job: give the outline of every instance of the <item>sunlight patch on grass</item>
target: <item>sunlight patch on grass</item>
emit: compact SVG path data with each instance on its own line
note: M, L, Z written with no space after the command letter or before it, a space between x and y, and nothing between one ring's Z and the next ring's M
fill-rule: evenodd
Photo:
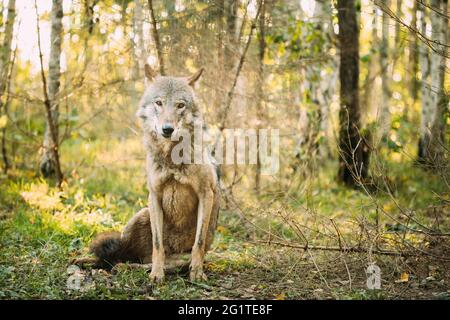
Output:
M45 210L53 210L51 209L59 210L63 210L64 206L61 201L61 196L65 193L54 189L49 189L47 183L42 182L40 183L33 183L27 186L28 190L20 192L22 197L26 203L35 208Z
M109 228L114 227L120 225L120 223L114 221L110 213L105 212L101 209L96 209L98 210L87 212L73 212L75 211L68 212L64 212L60 211L55 213L53 217L54 221L58 223L59 227L66 231L72 230L74 224L79 223L84 224L88 226L101 226Z
M131 166L136 166L136 162L143 162L144 158L144 153L142 143L139 139L128 139L123 141L117 141L109 142L104 146L100 146L95 160L99 165L108 166L120 167L124 165L129 166L131 161Z
M255 267L256 263L255 259L250 255L249 249L245 249L241 248L241 251L235 251L229 250L222 252L217 256L213 259L211 259L206 265L207 270L220 273L229 270L234 271L238 270L242 270Z

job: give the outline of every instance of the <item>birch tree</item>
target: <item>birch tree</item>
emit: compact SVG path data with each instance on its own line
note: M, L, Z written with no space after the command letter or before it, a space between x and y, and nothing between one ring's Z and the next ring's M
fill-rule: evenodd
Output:
M447 49L448 20L446 15L448 7L448 0L432 0L431 3L430 17L432 30L432 37L436 44L434 49L431 53L430 60L431 86L430 95L430 108L425 130L429 132L429 138L423 146L424 147L423 158L433 169L438 171L445 170L446 164L446 146L445 142L446 126L446 115L448 111L448 98L446 94L444 86Z
M4 102L2 99L8 85L11 62L11 47L14 30L15 14L15 0L9 0L8 7L7 19L5 23L4 36L0 54L0 128L2 131L2 145L1 147L2 151L3 167L4 165L3 171L6 173L9 167L9 163L6 150L6 127L7 123L6 108L7 101Z
M430 99L430 86L429 82L430 74L429 46L421 41L419 51L419 60L421 71L421 117L420 136L418 146L418 157L419 161L425 161L425 151L429 143L430 139L430 135L428 129L430 121L429 119L431 102ZM419 6L420 16L420 28L421 32L425 34L427 27L427 14L426 7L422 5Z
M144 68L144 64L147 58L144 39L143 22L143 8L141 0L135 0L134 2L133 27L134 38L133 44L134 60L133 79L139 78Z
M413 2L411 26L413 30L410 30L409 41L409 57L408 57L410 68L409 66L410 74L409 79L410 91L410 95L414 103L417 99L419 86L417 81L418 63L419 56L418 51L419 51L418 44L418 38L414 30L418 30L417 15L418 9L418 5L417 1ZM404 113L406 117L408 108L405 108L405 112Z
M374 100L376 96L376 90L374 84L378 73L379 67L379 56L377 48L379 48L378 26L377 25L378 23L377 6L373 6L372 9L371 34L370 45L371 49L370 54L370 59L367 66L368 70L366 78L364 82L363 87L362 105L364 105L366 110L372 110L372 106L375 104Z
M261 129L261 123L263 119L264 115L264 84L265 80L264 73L264 60L266 48L265 30L266 28L266 0L260 0L259 6L261 7L261 12L259 18L259 29L258 38L259 42L258 59L258 76L257 97L258 101L256 113L257 129ZM259 135L257 135L257 158L255 180L255 190L258 195L260 192L261 168L261 161L259 153L260 144L259 141Z
M40 170L45 177L56 175L59 185L62 181L62 174L59 162L59 136L58 132L59 127L58 122L59 110L58 95L60 87L60 62L63 26L62 25L63 11L62 0L52 0L51 19L50 52L49 62L48 81L48 92L46 83L45 76L42 66L42 53L40 49L41 70L47 114L46 121L47 119L43 145L43 152L40 165ZM38 28L39 30L39 21Z
M329 108L332 98L335 93L338 76L338 67L339 63L337 58L330 56L327 60L319 65L317 71L319 87L315 99L319 105L319 130L321 134L326 135L329 125ZM317 20L317 29L323 41L323 49L327 54L332 46L334 35L332 20L332 9L327 0L316 0L314 15ZM327 143L319 143L319 152L322 157L327 157L329 153L329 148Z
M1 99L5 91L7 84L7 77L9 70L10 63L11 57L11 46L12 42L14 25L15 17L15 6L16 0L9 0L8 4L8 8L7 19L5 24L4 35L3 41L0 54L0 103L1 103ZM0 109L2 109L2 103L0 105Z
M380 130L381 136L384 140L386 138L389 132L390 126L390 109L389 105L390 101L389 75L388 71L389 63L388 57L389 45L389 17L386 11L387 10L383 10L382 17L382 35L380 51L381 84L382 88L382 95L380 111ZM390 1L388 0L384 0L384 6L389 7Z

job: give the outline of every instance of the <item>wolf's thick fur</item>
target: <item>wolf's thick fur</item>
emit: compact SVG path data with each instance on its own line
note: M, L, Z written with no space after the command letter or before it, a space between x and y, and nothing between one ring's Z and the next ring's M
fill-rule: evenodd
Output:
M149 193L149 207L141 210L129 221L122 234L115 232L98 235L91 245L91 252L97 256L100 265L111 265L126 261L144 263L152 263L151 280L162 281L164 276L165 255L191 252L190 275L192 280L206 279L203 269L204 254L209 248L212 242L219 212L219 191L218 178L215 167L212 163L194 164L175 164L171 157L171 151L178 141L173 141L165 136L164 128L170 126L173 130L171 137L176 136L184 129L193 134L195 124L201 122L201 113L196 103L193 88L194 82L200 77L202 70L188 78L155 76L150 67L146 64L146 75L150 83L141 100L137 115L142 119L145 149L147 153L147 178Z

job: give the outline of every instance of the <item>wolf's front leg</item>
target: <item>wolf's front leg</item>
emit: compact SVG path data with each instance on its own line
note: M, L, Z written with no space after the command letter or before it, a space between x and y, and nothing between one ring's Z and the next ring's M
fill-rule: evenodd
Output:
M152 236L152 269L150 275L150 279L155 282L162 282L164 279L164 273L165 255L163 243L163 213L161 205L161 200L154 191L150 191L150 196L152 204L152 210L150 210L150 217Z
M196 235L194 244L192 249L192 253L190 269L190 277L191 281L206 280L208 279L203 271L203 266L205 251L206 241L208 233L208 229L213 205L214 195L213 190L207 190L207 191L200 195L199 194L198 215L197 220Z

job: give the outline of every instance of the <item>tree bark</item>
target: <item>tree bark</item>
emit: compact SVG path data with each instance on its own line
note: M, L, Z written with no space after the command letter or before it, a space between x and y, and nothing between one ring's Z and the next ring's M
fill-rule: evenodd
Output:
M334 57L325 63L325 65L319 69L328 69L332 70L331 73L327 73L324 77L320 75L320 95L318 96L319 110L319 129L326 138L329 126L330 103L337 89L338 69L339 62L338 57ZM319 29L323 35L325 45L324 46L327 53L333 46L333 42L335 38L333 27L333 21L332 8L327 0L317 0L316 2L317 12L316 17L323 19L329 24L326 29L321 22L317 23ZM322 158L328 158L330 154L329 142L325 138L319 145L319 153Z
M386 139L389 133L391 117L390 112L390 93L388 69L389 65L389 53L388 55L389 47L389 15L383 9L382 18L382 37L380 51L380 59L382 95L380 114L380 133L382 139ZM389 8L390 0L385 0L383 4Z
M59 185L62 183L63 177L60 165L59 153L58 120L58 110L59 112L58 96L60 85L60 60L63 28L62 25L63 11L62 0L52 0L51 23L51 32L50 39L51 43L49 63L49 77L48 90L42 63L42 51L40 47L40 40L38 41L41 66L41 75L42 77L47 120L43 146L43 154L40 165L40 170L45 177L55 175ZM40 37L39 20L37 22L38 34L38 38ZM35 4L36 8L36 16L37 14L37 4Z
M133 19L133 27L136 38L137 35L137 43L132 42L134 45L135 61L134 69L135 67L133 79L141 78L140 77L144 68L144 65L147 59L147 56L145 47L143 27L143 7L141 1L143 0L135 0L134 3L135 3Z
M7 19L5 24L4 35L4 40L1 48L0 57L0 103L3 95L5 91L7 84L7 76L9 72L9 69L11 57L11 47L15 17L15 0L9 0L8 4L8 8ZM2 109L2 105L0 104L0 110Z
M410 95L412 99L414 104L418 97L419 85L417 79L418 67L419 53L418 42L418 38L415 32L411 30L409 37L409 56L408 60L410 65L409 69L410 71L409 83L410 89ZM414 30L418 29L417 21L417 17L418 5L417 1L413 1L412 15L411 26ZM406 106L404 113L406 119L408 115L408 109Z
M376 49L379 47L378 26L377 6L373 6L372 8L371 37L370 44L371 48L370 55L370 59L367 66L368 70L363 86L362 104L367 112L373 109L375 97L377 97L375 82L378 72L380 63L379 62L379 55Z
M304 150L303 154L307 155L308 158L314 157L320 149L321 156L326 157L328 153L326 142L319 143L320 132L325 133L328 129L329 100L331 99L337 78L337 70L331 74L327 71L337 69L338 62L329 58L326 62L318 61L305 66L305 74L304 89L306 91L309 103L311 105L310 116L306 117L308 123L303 142L304 146L299 147ZM308 34L305 34L304 42L310 42L309 54L312 58L316 54L317 50L321 50L326 55L330 49L331 39L333 35L332 27L331 8L328 1L324 0L316 0L313 14L311 20L314 25L314 31L315 35L312 40L307 40ZM328 22L328 28L324 27L325 22Z
M366 179L367 175L367 163L364 163L362 138L360 134L360 117L359 94L358 81L359 83L359 27L357 24L357 15L354 0L337 0L339 30L340 64L339 70L340 82L340 102L339 121L340 125L339 138L339 163L338 180L351 187L356 187Z
M446 94L444 86L447 49L447 40L448 24L447 17L431 9L430 14L432 29L432 38L437 41L436 48L431 54L430 59L431 86L430 95L429 116L424 124L424 129L430 136L422 142L422 153L424 162L432 169L436 171L441 171L447 168L445 135L446 133L446 114L448 110L448 98ZM432 0L430 5L438 11L446 13L448 5L447 0Z
M395 26L395 46L397 50L400 49L401 49L402 43L400 34L401 30L401 25L398 23L396 23ZM402 17L402 0L397 0L396 3L396 16L401 19Z
M217 85L215 86L214 101L214 106L218 111L223 103L224 95L222 89L224 86L225 81L224 76L224 0L218 0L216 5L217 5L216 17L217 21L217 48L216 63L217 77L214 79L217 81Z
M421 162L425 161L425 151L429 143L430 139L430 135L428 130L430 121L429 119L430 111L430 86L429 82L430 72L429 49L428 45L422 42L420 44L420 52L421 82L421 91L422 95L421 102L421 117L420 136L418 146L418 160ZM421 4L419 8L421 15L421 32L423 33L426 31L427 23L426 19L427 15L426 7Z
M7 111L7 107L8 101L3 101L2 98L5 93L10 78L9 75L11 71L11 48L15 18L15 0L9 0L8 5L8 11L7 15L4 32L4 40L2 44L0 55L0 116L4 114L6 117ZM6 174L9 168L9 162L7 154L6 143L6 122L3 128L1 128L2 132L2 137L1 148L3 163L3 172Z
M256 113L257 141L257 158L255 177L255 190L257 195L261 194L260 193L261 185L261 161L259 153L260 148L259 133L263 119L264 115L264 84L265 80L264 69L264 61L266 49L266 38L265 40L266 32L266 0L260 0L259 6L261 11L259 17L259 31L258 38L259 42L258 55L258 76L257 95L258 103L256 107Z
M226 41L224 51L224 55L225 59L224 64L226 74L229 75L229 73L233 68L235 66L236 56L233 52L236 52L238 48L238 43L236 35L237 12L238 6L239 1L225 1L224 10L225 8L226 26L227 31L226 36Z
M100 0L84 0L84 23L85 27L88 32L89 35L91 35L93 31L95 25L94 16L94 8L97 3Z

